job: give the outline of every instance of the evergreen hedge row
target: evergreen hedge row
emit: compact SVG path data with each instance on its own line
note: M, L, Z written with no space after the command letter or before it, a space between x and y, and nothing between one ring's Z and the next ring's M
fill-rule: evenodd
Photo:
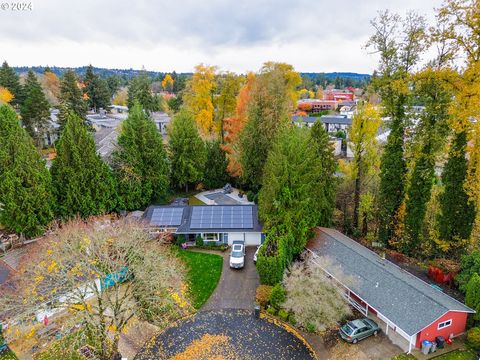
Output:
M281 282L286 268L292 259L291 246L293 242L293 236L285 234L279 234L275 229L269 233L257 257L256 267L259 274L261 283L268 285L274 285Z

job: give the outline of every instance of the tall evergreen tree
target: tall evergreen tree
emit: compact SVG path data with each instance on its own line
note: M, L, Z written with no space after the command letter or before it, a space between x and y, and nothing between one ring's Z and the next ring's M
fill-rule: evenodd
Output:
M0 70L0 86L6 88L14 95L14 99L12 101L12 105L18 105L22 104L25 97L22 85L20 83L19 77L16 73L15 70L10 67L6 61L4 61Z
M228 181L227 167L228 163L225 152L222 150L221 146L220 141L216 140L206 142L206 160L204 174L204 179L203 183L207 189L211 189L221 187Z
M419 117L419 123L416 127L416 141L420 150L415 159L406 198L406 204L405 225L406 235L402 245L402 251L411 255L420 245L425 216L435 178L435 164L436 156L446 138L448 131L449 106L453 97L453 90L451 85L456 75L450 70L433 69L429 67L414 76L415 92L425 108Z
M318 156L318 151L314 151L317 143L311 139L307 129L300 129L296 127L289 127L281 130L273 145L268 157L265 167L262 187L259 196L259 214L267 231L276 227L284 228L288 233L293 234L294 242L291 254L297 254L302 251L308 238L309 231L316 225L326 225L330 219L324 219L325 223L320 223L322 214L331 213L332 201L327 197L323 187L328 185L332 175L323 166L323 159Z
M380 55L379 74L373 83L374 88L381 96L385 116L390 118L390 131L381 161L380 170L379 215L380 219L379 234L379 240L384 244L388 245L399 222L399 210L405 196L405 178L407 169L404 157L404 140L407 117L407 110L411 101L411 94L409 86L409 75L413 66L418 62L421 53L426 49L426 26L424 18L412 12L408 13L403 20L399 15L386 11L381 13L371 23L375 30L367 45Z
M52 192L50 175L40 155L34 146L31 139L21 126L17 116L10 106L2 105L0 109L0 223L10 230L30 236L40 235L48 223L53 220L54 199Z
M96 113L100 108L106 109L110 104L110 99L111 97L110 90L106 81L101 78L93 72L93 65L88 65L84 78L85 92L88 97L87 101L89 108L93 109Z
M290 123L289 110L293 107L292 94L296 94L295 87L301 83L301 78L289 64L267 63L262 69L256 80L250 96L248 111L248 120L239 138L240 154L240 161L243 171L243 179L249 187L256 191L259 190L262 180L263 170L269 151L278 132Z
M128 118L122 123L122 129L118 141L118 146L113 155L115 171L119 187L119 200L121 209L133 210L145 207L155 200L164 196L168 190L169 184L169 174L167 160L162 138L153 122L142 109L140 104L136 103L130 110Z
M65 126L71 112L73 113L85 122L86 122L87 105L83 97L83 94L78 84L78 80L76 74L70 70L64 73L60 85L60 94L59 98L60 106L59 122L62 129Z
M203 173L206 160L206 155L205 146L199 134L193 115L185 110L181 110L174 118L168 131L169 135L169 140L170 158L172 177L172 184L180 188L184 187L188 193L189 184L195 184L203 179L204 173Z
M68 114L68 119L57 145L57 156L54 160L51 169L54 190L57 200L58 215L64 218L78 215L83 218L93 215L106 213L114 209L117 204L116 189L115 182L110 168L105 164L97 153L93 137L79 116L72 112Z
M20 106L22 122L27 131L34 140L37 147L41 147L43 144L43 138L47 129L50 116L49 105L41 86L37 79L35 74L29 70L24 88L26 97L24 103Z
M335 175L337 164L334 154L330 138L324 127L323 123L319 122L315 122L310 133L310 151L314 152L319 160L322 171L322 185L316 189L319 199L323 199L325 201L319 209L318 225L327 227L332 225L331 224L333 213L335 206L335 202L337 183Z
M127 105L130 109L135 105L135 101L139 102L139 103L145 111L150 112L159 111L159 99L152 94L151 87L151 80L146 73L143 73L138 76L133 78L130 83L128 87L128 92Z
M477 312L473 315L473 319L477 324L480 319L480 276L478 273L474 273L471 277L466 286L465 303L468 306Z
M442 173L442 181L444 185L444 191L440 197L440 201L441 213L439 217L439 224L440 238L445 241L454 242L460 240L469 238L475 216L475 210L473 205L470 201L464 187L464 183L467 175L467 161L466 157L467 137L466 132L463 131L455 134L447 162Z
M109 90L110 98L112 98L120 88L120 87L122 84L122 79L117 75L112 75L107 77L106 82Z

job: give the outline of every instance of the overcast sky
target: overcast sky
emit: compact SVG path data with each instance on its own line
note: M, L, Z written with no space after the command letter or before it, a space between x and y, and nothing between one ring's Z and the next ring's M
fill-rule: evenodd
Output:
M363 47L372 31L369 21L375 16L378 10L387 9L402 13L409 9L413 9L433 20L434 8L441 6L442 0L231 0L68 0L32 0L33 11L22 11L0 10L0 60L6 59L13 66L50 65L72 67L92 64L98 67L139 69L144 67L148 70L190 72L197 63L216 65L221 69L239 72L259 69L262 63L269 60L286 62L294 65L295 69L302 72L320 72L345 71L372 73L376 63L375 56L369 55ZM0 5L17 1L0 0Z

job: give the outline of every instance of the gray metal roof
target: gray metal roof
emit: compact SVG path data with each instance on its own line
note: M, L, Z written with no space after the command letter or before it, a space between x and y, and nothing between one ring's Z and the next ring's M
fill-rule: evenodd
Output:
M182 209L182 220L177 229L176 233L186 234L204 232L262 232L262 226L258 219L258 209L256 205L216 205L194 206L174 206L169 205L165 206L151 206L144 212L144 219L152 226L166 226L175 224L160 224L158 218L158 214L170 211L169 209Z
M332 266L339 267L345 276L353 277L353 282L347 287L410 336L415 335L450 310L473 313L473 310L456 300L387 260L382 258L372 251L334 229L319 228L317 237L307 243L307 248L319 256L325 257L331 260ZM327 267L330 262L325 261ZM328 267L324 270L329 271Z

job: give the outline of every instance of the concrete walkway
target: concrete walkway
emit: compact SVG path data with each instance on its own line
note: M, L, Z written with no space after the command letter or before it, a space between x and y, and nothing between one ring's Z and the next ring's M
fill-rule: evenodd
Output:
M200 311L224 309L243 309L252 310L254 306L256 289L259 284L259 277L257 273L255 265L253 262L253 256L256 250L255 246L251 247L247 245L246 252L245 265L243 269L231 269L229 266L229 251L216 254L223 255L224 260L221 277L215 290Z

